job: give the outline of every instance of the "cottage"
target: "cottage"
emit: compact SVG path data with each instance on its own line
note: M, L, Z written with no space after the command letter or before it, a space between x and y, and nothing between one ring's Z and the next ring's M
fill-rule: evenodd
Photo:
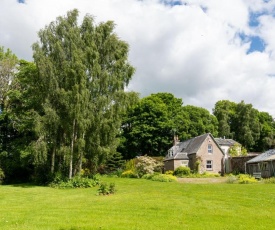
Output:
M223 151L216 141L212 134L208 133L203 135L195 137L191 139L181 142L177 140L175 141L174 146L169 149L167 154L164 160L164 167L165 171L171 170L175 170L178 166L188 166L192 170L196 170L197 168L200 173L206 172L219 173L224 173L224 155L225 155Z
M256 177L260 177L267 178L275 176L275 149L271 149L261 154L246 162L246 172L251 175Z

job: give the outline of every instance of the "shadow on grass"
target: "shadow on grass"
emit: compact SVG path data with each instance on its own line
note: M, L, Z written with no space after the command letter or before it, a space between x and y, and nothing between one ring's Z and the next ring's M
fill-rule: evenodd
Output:
M20 183L16 184L4 184L1 186L10 186L24 188L28 188L39 187L39 185L37 185L30 183Z

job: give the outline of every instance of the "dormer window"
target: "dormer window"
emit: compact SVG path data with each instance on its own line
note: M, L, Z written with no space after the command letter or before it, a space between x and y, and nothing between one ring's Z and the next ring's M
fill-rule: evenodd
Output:
M208 153L211 154L213 153L213 149L212 144L208 144Z

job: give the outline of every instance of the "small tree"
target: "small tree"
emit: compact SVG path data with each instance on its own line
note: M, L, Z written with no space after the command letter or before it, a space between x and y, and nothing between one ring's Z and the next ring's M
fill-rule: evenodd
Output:
M232 157L237 156L245 156L247 155L247 151L246 148L244 148L241 144L235 143L234 145L230 147L229 152L229 153Z
M117 170L122 168L125 163L125 161L121 158L123 158L121 154L122 153L117 152L111 156L107 161L106 165L109 172L113 172Z

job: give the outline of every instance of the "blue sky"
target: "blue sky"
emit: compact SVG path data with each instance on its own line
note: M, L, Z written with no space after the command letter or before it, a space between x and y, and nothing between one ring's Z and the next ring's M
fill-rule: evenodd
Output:
M61 15L65 15L67 11L76 8L80 10L80 18L88 13L94 16L96 24L102 21L113 20L116 24L116 34L130 44L129 61L137 70L127 89L137 91L143 96L158 92L171 92L177 97L182 98L185 104L190 104L206 108L211 112L217 100L228 100L238 102L243 100L262 111L267 111L275 117L275 109L274 105L275 93L275 0L171 0L39 0L0 0L0 45L11 49L18 57L32 61L32 53L31 46L37 39L37 32L42 28Z

